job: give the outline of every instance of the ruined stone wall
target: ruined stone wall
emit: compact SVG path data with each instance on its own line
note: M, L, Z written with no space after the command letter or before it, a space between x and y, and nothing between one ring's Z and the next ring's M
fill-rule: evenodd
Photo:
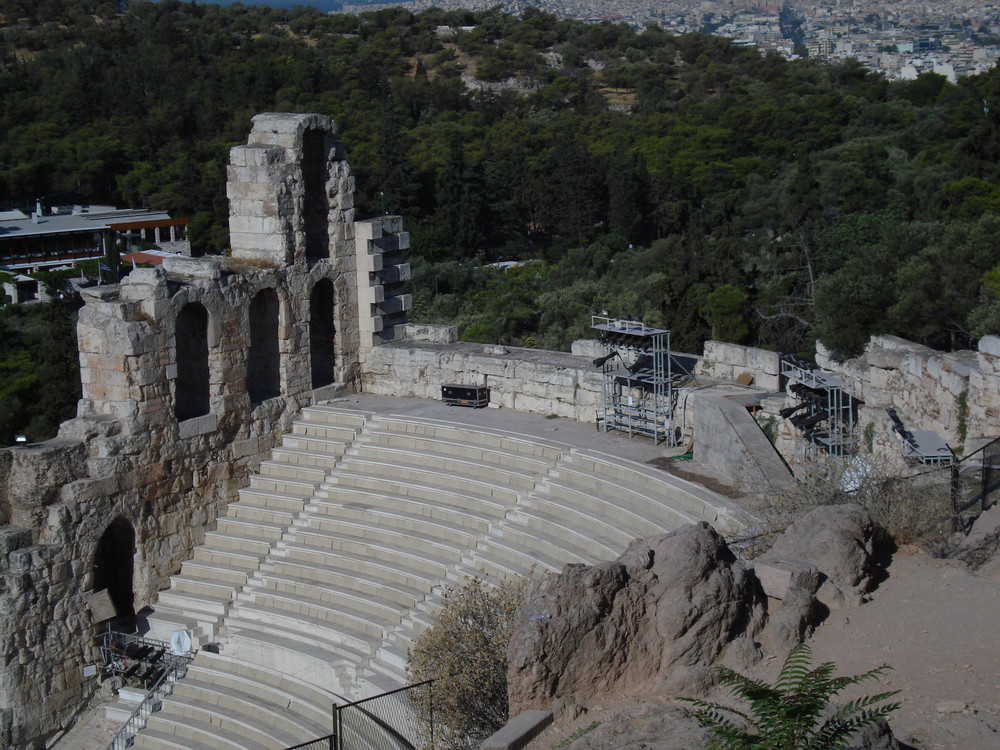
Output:
M85 291L78 329L83 391L77 418L63 424L58 439L0 451L0 725L0 747L27 747L59 731L94 687L94 679L82 677L82 666L96 662L95 624L85 602L94 588L94 566L99 540L112 523L123 519L135 533L133 588L135 610L152 603L265 454L305 404L358 389L361 337L352 181L333 136L333 122L317 115L266 115L257 117L247 146L233 148L229 177L233 246L232 258L167 259L160 268L135 270L119 284ZM398 217L380 217L379 228L390 238L401 233Z
M779 390L780 361L777 353L757 348L717 341L707 341L705 345L703 355L699 361L695 374L728 381L735 381L738 376L745 374L752 376L754 380L753 385L761 389L775 391Z
M363 391L376 394L440 399L442 384L488 385L492 403L520 411L551 414L591 423L595 422L601 395L601 374L588 358L558 352L468 343L435 343L431 341L410 339L377 347L366 354L363 364ZM425 338L446 340L451 336L444 327L421 326L413 331Z
M1000 337L988 336L980 340L977 351L941 352L894 336L877 336L872 338L861 357L837 362L819 342L816 360L819 367L843 379L851 396L863 402L858 411L857 433L864 436L874 453L887 462L898 459L898 448L886 410L893 407L909 430L936 430L952 447L966 443L967 450L974 450L983 438L1000 435ZM732 379L743 373L752 375L756 386L777 391L780 385L778 355L773 352L720 342L707 342L698 372L713 377ZM779 451L790 461L794 458L795 432L777 414L778 409L797 400L773 401L766 413L776 421Z
M852 392L872 408L894 408L910 430L936 430L948 443L959 444L968 439L1000 435L1000 337L988 336L980 340L977 351L941 352L892 336L872 337L862 356L838 363L822 346L818 347L817 362L824 369L834 372L847 381Z

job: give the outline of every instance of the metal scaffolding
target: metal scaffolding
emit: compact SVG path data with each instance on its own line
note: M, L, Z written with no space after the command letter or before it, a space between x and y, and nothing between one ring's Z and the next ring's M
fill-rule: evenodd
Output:
M593 315L591 328L598 332L598 337L605 349L605 355L594 360L594 364L603 371L602 398L597 417L597 428L606 432L612 429L628 432L629 436L644 435L650 437L657 443L664 441L671 445L678 444L673 415L675 400L674 368L670 354L670 334L668 330L652 328L637 320L612 318Z
M792 355L781 355L781 374L787 381L786 390L801 401L787 413L798 413L789 420L807 441L807 455L814 455L818 448L833 456L842 457L850 453L854 420L854 404L843 380L817 369L810 363Z

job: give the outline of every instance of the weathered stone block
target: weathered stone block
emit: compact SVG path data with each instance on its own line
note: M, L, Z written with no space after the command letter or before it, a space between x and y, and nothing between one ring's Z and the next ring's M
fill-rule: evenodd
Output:
M30 546L33 540L31 529L12 526L0 527L0 558L4 557L15 550L21 549Z
M978 351L981 353L996 357L1000 357L1000 336L993 335L989 335L980 339L978 343Z
M789 588L801 588L813 593L819 588L819 572L813 565L795 560L783 559L758 560L754 564L753 569L764 592L767 596L777 599L784 599Z

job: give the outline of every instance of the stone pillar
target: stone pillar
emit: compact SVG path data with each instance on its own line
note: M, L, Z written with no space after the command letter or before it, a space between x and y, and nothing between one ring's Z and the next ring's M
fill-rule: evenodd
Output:
M231 149L227 191L230 202L230 233L233 256L267 262L276 266L288 265L308 258L339 257L350 250L348 225L353 221L353 178L334 138L335 126L330 118L314 114L265 113L253 117L254 126L246 145ZM320 243L326 250L307 253L309 243Z
M402 261L402 251L409 247L409 234L402 231L402 219L398 216L383 216L360 222L355 223L355 253L358 271L358 314L362 351L370 351L374 345L404 337L406 313L412 306L412 295L403 293L404 283L410 279L410 266Z

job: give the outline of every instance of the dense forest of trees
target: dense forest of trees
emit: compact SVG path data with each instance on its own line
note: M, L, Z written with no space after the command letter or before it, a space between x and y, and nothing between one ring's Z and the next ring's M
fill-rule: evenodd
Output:
M229 146L245 141L251 115L266 110L322 112L336 121L357 181L361 210L402 212L411 232L417 319L458 324L465 339L562 348L586 332L590 307L633 316L673 329L675 346L696 352L709 336L808 353L817 336L841 355L855 354L872 333L894 333L939 348L965 348L1000 326L1000 69L951 84L936 74L894 84L852 62L788 61L704 35L669 36L654 25L638 32L622 24L570 22L531 9L518 18L499 12L387 10L355 16L166 0L120 3L79 0L0 0L0 201L17 206L54 189L69 189L124 205L148 205L192 217L191 240L209 253L227 248L225 172ZM541 262L505 274L486 266L495 260L531 258ZM449 37L435 32L439 26L475 27Z

